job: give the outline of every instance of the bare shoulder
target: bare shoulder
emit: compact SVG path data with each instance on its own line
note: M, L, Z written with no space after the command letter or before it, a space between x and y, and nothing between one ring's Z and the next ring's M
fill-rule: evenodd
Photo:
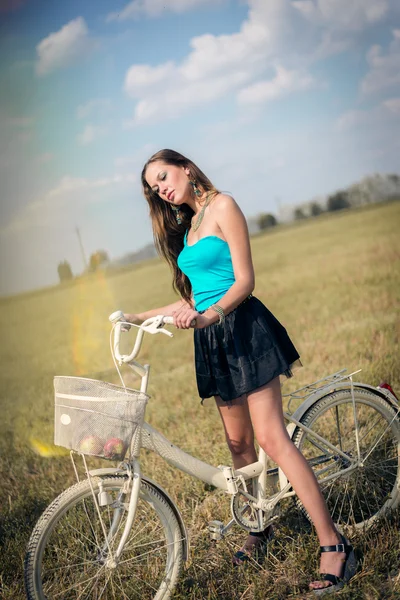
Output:
M227 194L222 193L218 193L211 202L210 207L217 218L221 214L227 215L227 211L230 212L235 212L237 211L241 212L239 207L233 197Z
M244 238L248 237L247 223L244 215L233 197L227 194L219 193L211 203L213 218L216 224L219 228L223 236L228 242L232 232L242 232Z

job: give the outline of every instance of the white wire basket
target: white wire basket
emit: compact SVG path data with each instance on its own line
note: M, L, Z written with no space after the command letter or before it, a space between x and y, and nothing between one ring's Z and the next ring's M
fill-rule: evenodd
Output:
M55 433L54 440L55 444L85 454L113 460L123 460L137 427L143 423L146 405L149 397L144 393L105 382L86 378L63 376L56 376L54 380L55 396Z

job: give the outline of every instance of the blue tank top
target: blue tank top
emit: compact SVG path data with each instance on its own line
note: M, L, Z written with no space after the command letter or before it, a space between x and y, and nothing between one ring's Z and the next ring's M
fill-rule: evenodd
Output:
M178 257L177 262L178 266L181 270L189 279L192 286L195 308L198 311L203 311L222 298L235 281L234 274L229 246L227 242L216 236L212 235L203 237L190 247L187 243L187 231L184 238L184 247Z

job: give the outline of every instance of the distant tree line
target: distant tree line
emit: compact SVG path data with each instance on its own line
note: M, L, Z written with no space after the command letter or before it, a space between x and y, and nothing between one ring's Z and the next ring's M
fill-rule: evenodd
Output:
M89 265L89 271L91 272L95 272L99 267L103 266L107 263L109 262L109 257L107 252L103 250L99 250L95 252L90 256Z
M340 190L329 196L328 196L325 209L319 202L313 201L309 206L307 211L305 207L297 207L294 209L293 216L294 220L301 220L310 217L315 217L324 212L331 212L341 210L350 207L349 195L346 190ZM257 224L260 230L265 230L274 227L279 223L277 219L272 213L260 213L257 218Z
M64 260L64 261L59 263L58 268L58 274L60 282L61 283L72 280L73 279L73 275L71 267L68 261Z
M262 230L270 228L276 226L278 222L276 218L273 214L267 213L262 213L258 216L257 221L257 223L260 230Z
M325 212L332 212L393 198L400 198L400 176L396 174L391 174L385 175L377 174L372 176L366 177L359 182L352 185L345 189L338 190L324 198L319 202L315 200L300 206L295 207L291 215L293 220L300 220L312 217L316 217ZM272 213L260 213L256 220L257 225L260 230L265 230L274 227L279 223L277 219Z
M89 260L89 264L86 272L92 273L97 271L101 267L106 265L109 261L109 257L108 253L104 250L97 250L96 252L92 253ZM60 262L57 269L60 282L61 283L72 280L74 277L69 261L64 260L63 262Z

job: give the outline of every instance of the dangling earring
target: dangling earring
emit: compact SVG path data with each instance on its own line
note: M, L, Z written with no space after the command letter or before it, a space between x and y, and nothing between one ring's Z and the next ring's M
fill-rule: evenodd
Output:
M180 225L182 223L180 215L180 212L178 208L174 206L172 206L172 209L175 213L176 220L178 225Z
M202 195L202 194L200 190L197 186L196 182L192 180L189 180L189 182L191 185L193 189L194 194L198 197Z

